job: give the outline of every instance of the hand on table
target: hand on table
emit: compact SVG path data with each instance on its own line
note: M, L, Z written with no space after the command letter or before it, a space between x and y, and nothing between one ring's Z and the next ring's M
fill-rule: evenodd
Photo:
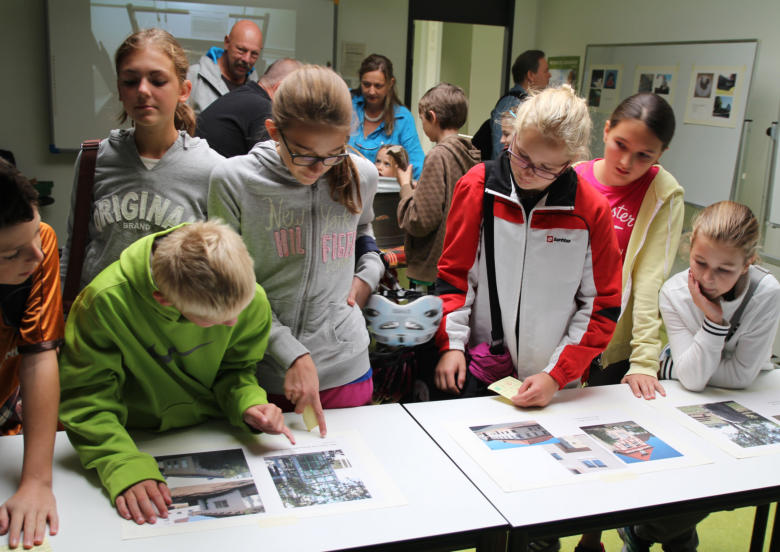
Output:
M656 377L643 374L631 374L623 377L620 383L628 383L634 396L638 398L644 397L647 400L656 399L655 391L658 391L662 396L666 396L665 390Z
M58 530L58 517L55 499L50 486L40 481L22 482L16 493L0 507L0 535L8 534L8 544L11 549L18 546L23 532L23 548L28 549L43 543L48 522L50 535L55 535Z
M534 406L543 407L547 405L558 390L559 386L556 380L546 372L542 372L528 377L524 380L517 393L512 399L513 404L519 407L530 407Z
M116 508L120 516L128 520L133 519L139 525L146 523L155 524L158 515L163 518L168 518L168 507L172 502L170 491L165 483L150 479L141 481L129 487L116 498Z

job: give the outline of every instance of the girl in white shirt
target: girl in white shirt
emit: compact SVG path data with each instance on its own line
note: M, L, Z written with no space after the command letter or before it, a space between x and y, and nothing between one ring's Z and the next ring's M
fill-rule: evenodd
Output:
M709 206L694 221L691 239L690 268L670 278L660 290L659 306L668 334L672 362L662 362L661 377L677 379L687 389L698 391L709 385L730 388L744 388L751 384L762 368L771 368L770 357L780 315L780 285L774 277L754 264L758 261L759 224L748 207L731 201L722 201ZM740 316L734 316L748 293L751 281L757 282Z

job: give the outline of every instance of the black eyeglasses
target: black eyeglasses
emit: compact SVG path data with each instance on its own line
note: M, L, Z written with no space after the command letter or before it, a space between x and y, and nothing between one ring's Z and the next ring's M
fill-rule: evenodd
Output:
M280 129L279 133L286 148L291 158L292 163L299 166L312 166L320 162L326 166L334 166L340 164L350 155L346 152L340 154L326 157L293 153L286 140L281 130Z
M507 150L510 158L510 162L522 169L529 169L538 177L547 180L555 180L560 176L569 168L570 162L567 162L561 170L557 172L551 171L537 167L530 160L525 157L513 152L512 150L514 146L515 140L514 138L510 146Z

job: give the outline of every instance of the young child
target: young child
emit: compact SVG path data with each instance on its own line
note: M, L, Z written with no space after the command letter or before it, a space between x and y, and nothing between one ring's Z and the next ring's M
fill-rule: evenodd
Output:
M722 201L705 208L694 221L691 239L690 269L676 274L665 283L661 290L659 306L667 330L673 363L669 363L662 375L678 380L687 389L698 391L709 385L730 388L743 388L750 385L762 369L772 369L770 358L780 314L780 286L774 277L754 264L758 261L759 225L749 207L729 201ZM738 327L729 324L745 297L751 280L759 281L739 318Z
M141 237L186 222L205 219L209 173L222 157L209 148L205 140L193 138L195 119L192 109L186 103L192 85L185 78L189 64L183 49L169 33L160 29L146 29L130 35L118 48L115 57L119 98L123 104L122 122L129 118L134 126L129 130L113 130L109 137L101 141L96 162L92 212L80 286L86 285L104 268L116 260L123 249ZM63 280L67 272L73 222L71 214L69 221L69 237L64 251L61 272ZM76 187L74 183L72 203L75 207Z
M454 192L436 286L444 302L444 316L435 340L443 354L436 368L436 387L458 394L466 381L467 364L465 350L490 341L492 327L483 225L494 233L496 292L501 311L503 344L511 358L511 364L523 384L512 402L521 407L547 405L560 387L577 385L594 358L604 349L612 335L620 308L620 259L607 201L589 186L580 181L569 165L586 152L591 124L585 102L568 85L536 93L519 108L512 145L495 160L474 166L459 182ZM483 220L483 195L492 195L493 217Z
M380 177L397 178L397 170L405 171L409 165L409 159L408 154L403 146L397 145L383 145L378 150L375 164Z
M480 151L472 146L470 139L458 136L458 130L467 122L468 102L462 89L449 83L440 83L427 91L419 100L418 109L423 129L427 137L436 144L426 156L420 178L414 186L412 179L412 168L396 171L400 187L400 199L397 210L398 225L405 232L404 249L407 261L407 276L415 287L431 287L435 281L438 261L442 251L447 218L455 184L470 169L480 161Z
M51 536L58 532L58 516L52 488L52 461L59 395L57 349L62 342L64 327L58 265L57 239L52 228L40 220L37 204L37 193L31 182L12 166L0 160L0 264L0 408L0 435L18 433L22 425L17 413L17 403L21 395L24 427L24 454L20 486L11 498L0 497L0 535L8 534L8 544L12 549L19 545L22 532L24 549L43 543L47 522Z
M127 430L131 428L159 431L201 423L210 418L226 417L231 424L274 434L282 433L294 442L278 407L267 403L265 391L259 387L255 375L256 362L263 357L271 327L271 311L264 293L254 280L252 261L239 235L224 224L212 221L182 225L142 238L123 251L119 260L108 267L79 294L69 314L61 365L61 397L60 418L85 468L95 468L120 516L140 523L155 523L157 516L165 517L172 498L153 457L138 450Z
M661 377L677 379L687 389L699 391L708 385L729 388L744 388L750 385L762 369L772 369L770 358L780 315L780 285L774 277L755 265L758 259L759 225L749 207L730 201L722 201L706 207L694 220L691 238L690 268L671 277L662 287L659 301L661 313L668 333L672 362L662 363ZM695 525L707 514L692 514L619 529L621 537L634 550L647 550L655 542L662 543L665 551L695 551L698 541ZM739 317L735 314L747 297L747 302Z
M502 149L507 149L509 146L513 137L514 131L514 123L516 119L516 111L517 107L508 110L503 113L500 120L501 130L501 135L499 141L501 145Z
M674 133L675 121L673 110L662 97L650 93L639 93L620 103L604 126L604 158L579 164L574 168L580 176L608 199L623 261L622 278L623 293L621 314L613 337L601 358L603 369L591 371L590 385L626 382L635 396L653 400L656 391L665 394L657 379L658 357L661 349L660 330L661 322L658 310L658 292L670 273L678 248L684 213L683 190L672 175L656 163L668 147Z
M210 216L220 217L239 230L254 260L256 278L268 295L274 315L267 356L258 366L258 379L274 403L301 413L306 405L311 405L317 415L321 434L326 431L323 409L364 405L370 402L373 388L368 353L369 337L361 310L384 271L372 231L372 205L377 185L377 170L371 161L345 151L353 114L349 91L343 80L329 68L307 65L287 76L277 91L273 103L273 118L266 122L272 141L258 143L248 155L230 158L219 164L212 172L208 207Z

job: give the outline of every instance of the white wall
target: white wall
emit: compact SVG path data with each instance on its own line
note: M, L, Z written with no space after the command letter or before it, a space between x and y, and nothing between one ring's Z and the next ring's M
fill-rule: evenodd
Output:
M62 245L66 235L66 228L75 159L76 153L53 154L49 152L50 136L50 118L48 70L44 0L3 0L0 5L0 46L5 53L3 86L0 86L0 148L13 151L19 169L27 176L55 182L51 193L56 203L40 208L42 219L53 226Z

